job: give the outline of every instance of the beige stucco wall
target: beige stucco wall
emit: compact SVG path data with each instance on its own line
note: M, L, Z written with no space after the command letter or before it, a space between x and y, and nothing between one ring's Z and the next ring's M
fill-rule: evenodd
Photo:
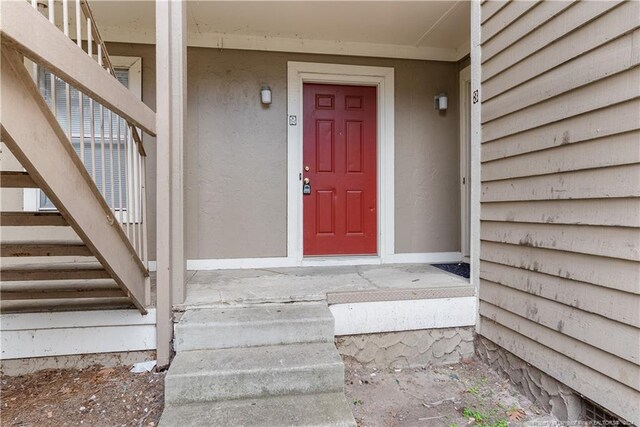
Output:
M396 253L458 251L459 247L458 120L458 73L456 63L247 51L190 48L188 52L188 110L187 119L185 215L188 259L264 257L286 256L286 177L287 173L286 140L286 85L288 61L322 62L395 67L396 219ZM143 100L155 109L155 93L154 46L145 45L111 44L108 49L112 55L142 56L143 60ZM149 215L151 248L155 248L155 151L152 138L146 138L149 167ZM441 92L449 94L449 111L440 115L433 107L433 96ZM259 103L259 89L262 83L270 84L274 102L267 108Z

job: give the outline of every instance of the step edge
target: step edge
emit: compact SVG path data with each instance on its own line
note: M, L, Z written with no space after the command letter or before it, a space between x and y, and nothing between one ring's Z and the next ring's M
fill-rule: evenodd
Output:
M192 372L180 373L173 373L169 370L165 378L188 378L216 376L220 377L227 376L245 374L255 374L265 372L302 372L315 369L332 369L336 368L344 369L344 365L342 361L319 363L311 365L294 366L290 367L285 366L281 367L257 368L229 370L217 370L213 371L207 370L201 370Z

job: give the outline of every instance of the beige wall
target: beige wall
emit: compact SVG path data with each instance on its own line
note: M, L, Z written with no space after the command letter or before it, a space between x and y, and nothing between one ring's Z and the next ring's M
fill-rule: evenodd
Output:
M21 211L23 208L23 190L21 189L0 188L0 211ZM5 171L21 171L23 169L20 163L13 155L4 143L0 143L0 170Z
M640 426L640 199L640 56L638 52L640 3L592 2L544 2L537 4L516 1L499 9L500 3L489 1L482 4L482 168L479 333L595 402Z
M186 197L187 255L188 259L273 257L286 255L286 183L287 169L286 146L286 97L287 61L325 62L395 67L396 145L396 253L459 251L458 126L458 71L455 63L263 52L191 48L188 52L188 100L186 160ZM115 44L108 46L112 55L143 56L143 100L153 108L155 103L153 88L155 84L153 46ZM449 95L449 111L440 115L433 107L433 96L444 91ZM270 84L273 92L273 103L267 108L259 103L259 89L262 83ZM153 143L146 143L150 166L155 163ZM154 201L150 199L150 224L153 231ZM149 182L154 184L155 168L151 166ZM149 189L151 195L156 193L152 184ZM151 231L152 248L155 240Z

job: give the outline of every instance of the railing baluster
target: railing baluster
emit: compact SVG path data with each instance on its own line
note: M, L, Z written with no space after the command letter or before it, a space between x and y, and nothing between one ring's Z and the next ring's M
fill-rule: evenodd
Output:
M79 112L79 126L80 148L80 157L86 169L87 164L85 156L85 130L84 107L84 97L83 93L78 90Z
M90 117L89 118L90 145L91 167L91 175L95 183L97 183L96 169L95 148L95 123L94 104L94 100L91 98L89 98Z
M80 0L76 0L75 5L76 27L76 42L78 46L78 47L82 48L82 20L81 11Z
M67 135L71 143L72 141L72 128L71 105L71 98L70 85L65 82L65 91L67 112ZM66 36L69 36L69 9L68 0L62 0L63 14L63 31Z
M100 132L101 158L101 178L102 192L104 197L106 198L107 193L105 173L106 173L105 156L105 143L104 139L105 135L104 128L104 107L101 103L99 106L100 118ZM98 61L99 65L102 66L102 46L97 43Z
M139 244L138 246L140 230L139 227L138 206L139 202L138 195L138 184L139 178L138 173L139 173L137 161L137 155L138 153L132 142L132 176L133 196L134 200L133 207L134 227L133 240L133 245L137 253L139 253ZM135 129L131 128L132 133Z
M33 62L32 63L32 74L35 82L38 84L38 67L37 63ZM31 5L34 9L38 10L38 5L37 0L31 0Z
M114 214L115 218L115 197L114 174L114 158L113 147L114 149L113 142L113 112L109 109L109 144L110 150L109 148L110 154L110 178L111 200L110 206Z
M130 220L132 233L131 238L131 242L135 249L136 235L137 237L136 220L137 222L136 213L136 206L137 202L136 197L135 178L134 161L134 152L132 132L135 130L129 127L128 141L129 151L128 157L129 161L129 186L131 194Z
M55 25L55 9L54 11L55 1L53 0L48 0L48 15L49 21Z
M100 135L101 157L101 182L102 188L101 188L103 195L106 199L107 195L106 180L106 164L105 153L106 155L105 146L105 142L104 119L104 107L100 104L99 110L100 112Z
M118 200L119 214L119 221L122 225L124 222L123 204L122 189L122 175L121 150L122 152L121 143L121 117L117 116L117 153L118 169L117 167L118 175L118 194L119 202Z
M91 21L88 17L86 21L87 25L87 51L89 56L92 57L93 51L93 45L92 34Z
M125 152L124 173L124 177L126 192L126 219L122 219L126 224L126 232L127 236L131 241L130 225L131 199L129 172L129 129L125 124L124 131L124 148Z
M147 221L146 192L146 156L141 156L141 192L142 214L141 222L142 228L142 260L146 268L148 268L148 254L147 249L148 245L147 240Z
M69 21L68 0L62 0L63 14L63 31L66 36L69 36Z
M95 149L95 119L94 102L93 98L89 98L90 119L89 123L90 135L90 141L91 171L91 176L97 184L96 168ZM90 57L94 56L93 55L93 46L91 30L91 20L87 17L87 52Z
M54 114L57 118L57 112L56 103L57 99L56 94L56 78L54 74L50 72L51 96L52 102L51 107ZM51 23L55 25L55 19L54 0L48 0L48 18Z

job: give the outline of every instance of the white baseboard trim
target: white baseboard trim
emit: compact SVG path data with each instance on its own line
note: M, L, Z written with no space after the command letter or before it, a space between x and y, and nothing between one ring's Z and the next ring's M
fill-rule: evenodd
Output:
M213 270L236 269L272 268L283 267L292 267L297 266L296 260L285 257L267 257L263 258L244 258L222 259L205 259L187 260L187 270Z
M148 315L142 315L136 310L111 310L41 313L0 314L1 334L1 360L10 359L87 354L150 350L156 350L156 309L148 309Z
M463 258L461 252L438 252L436 253L406 253L386 255L382 257L374 256L365 256L315 257L305 258L300 261L294 258L282 257L248 258L216 259L203 259L187 260L187 270L212 270L269 268L292 267L336 266L357 265L374 265L408 263L446 263L461 262ZM156 266L154 260L148 264L150 271L155 271Z
M436 253L401 253L389 255L385 258L385 263L395 264L402 263L454 263L461 262L463 258L461 252L438 252Z
M331 305L330 309L335 319L335 335L337 336L425 329L474 326L476 319L476 296L468 297L446 298L356 303Z

